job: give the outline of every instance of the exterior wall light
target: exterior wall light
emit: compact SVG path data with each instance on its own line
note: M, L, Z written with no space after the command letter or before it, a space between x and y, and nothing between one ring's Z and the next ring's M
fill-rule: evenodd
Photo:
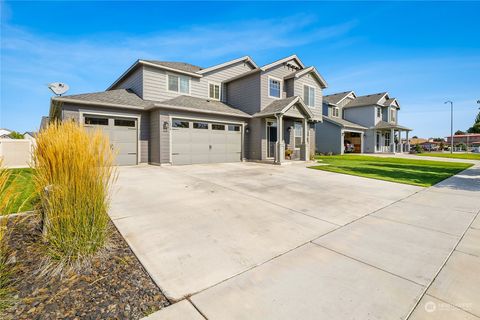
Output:
M169 130L169 126L170 126L168 121L164 121L163 124L163 129L164 131L168 131Z

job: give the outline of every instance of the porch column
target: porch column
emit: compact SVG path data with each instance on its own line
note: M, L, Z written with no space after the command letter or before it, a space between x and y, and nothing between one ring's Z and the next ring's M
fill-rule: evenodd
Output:
M395 153L396 149L395 151L395 139L394 134L395 132L393 128L391 129L390 138L390 152L391 152Z
M402 130L397 131L399 132L399 137L400 149L400 153L403 153L404 152L403 148L402 135Z
M307 142L307 136L309 132L308 128L308 124L307 119L303 119L302 122L302 132L303 130L302 139L302 143L300 153L301 153L300 156L301 160L306 161L310 160L309 159L309 146Z
M409 132L407 129L406 134L406 142L407 150L405 151L410 152L410 147L409 136Z
M277 124L277 140L276 145L275 160L275 164L280 164L284 161L285 157L285 146L283 136L283 116L282 114L278 114L277 116L276 114Z

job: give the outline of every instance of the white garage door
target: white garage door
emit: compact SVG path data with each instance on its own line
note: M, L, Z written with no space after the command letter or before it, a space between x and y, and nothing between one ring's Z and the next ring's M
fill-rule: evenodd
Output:
M109 136L111 146L117 151L116 160L116 165L137 165L137 120L133 118L122 118L91 115L84 115L84 126L88 129L93 129L97 128L102 129L103 132Z
M241 140L242 134L240 125L224 123L212 123L199 121L178 119L172 119L172 163L175 165L208 163L241 162Z

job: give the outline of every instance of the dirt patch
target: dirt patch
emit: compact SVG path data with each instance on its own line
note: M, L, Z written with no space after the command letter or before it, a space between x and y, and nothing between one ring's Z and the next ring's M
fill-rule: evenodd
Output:
M153 282L122 237L112 224L112 234L110 246L103 254L93 259L91 266L84 269L80 272L69 272L62 275L48 276L40 275L39 271L42 267L41 235L38 219L34 216L14 220L13 232L9 237L9 244L13 250L14 264L16 269L13 288L14 304L0 315L0 319L139 319L170 304L160 290Z

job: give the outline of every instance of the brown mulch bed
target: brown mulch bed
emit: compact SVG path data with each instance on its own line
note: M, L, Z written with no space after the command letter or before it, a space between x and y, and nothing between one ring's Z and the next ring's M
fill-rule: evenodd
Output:
M39 271L42 266L43 255L41 249L41 233L38 220L34 215L27 218L16 219L12 234L9 237L9 244L12 248L16 268L13 288L14 304L0 315L1 319L139 319L168 305L168 301L146 272L129 247L113 225L111 243L107 251L93 259L90 267L83 268L81 272L67 272L62 275L40 276Z

